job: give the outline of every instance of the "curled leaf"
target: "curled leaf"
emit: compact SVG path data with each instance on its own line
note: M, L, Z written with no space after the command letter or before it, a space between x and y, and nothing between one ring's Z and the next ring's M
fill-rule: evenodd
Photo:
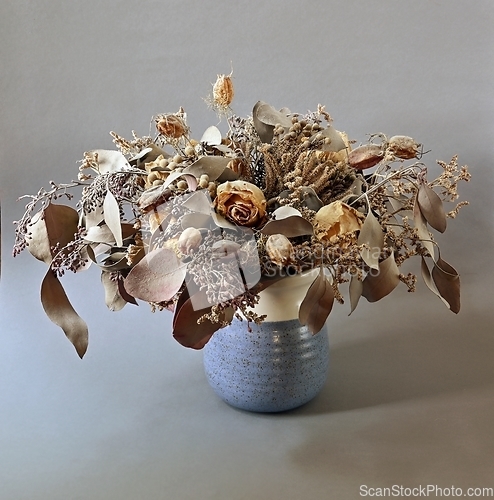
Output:
M198 324L198 321L201 316L210 312L212 308L198 309L193 308L193 303L202 303L207 302L207 298L199 298L194 301L193 298L186 296L186 300L178 302L175 311L173 321L173 337L182 345L194 349L202 349L216 331L223 327L222 322L226 323L230 323L233 318L234 314L233 308L229 307L221 313L220 323L213 323L207 319ZM196 294L205 295L204 291Z
M446 230L447 223L446 216L442 201L437 194L427 183L424 182L420 184L417 195L417 203L425 219L433 228L442 233Z
M446 301L449 305L450 310L455 313L458 313L460 309L460 281L458 272L448 263L439 257L437 261L436 261L432 270L432 278L440 294Z
M318 275L309 288L300 306L299 313L299 320L302 325L307 325L312 334L318 333L323 327L332 309L334 301L334 291L331 284L324 274L324 270L322 266Z
M394 258L394 254L393 253L379 264L379 271L371 271L366 277L363 282L362 295L370 302L375 302L381 299L393 291L399 283L399 270Z
M67 337L74 346L79 356L82 358L87 350L88 340L88 331L86 323L80 317L76 312L70 303L64 290L59 280L50 268L44 277L41 288L41 299L42 305L48 317L52 322L61 327Z
M220 145L222 141L222 136L220 130L215 126L211 126L206 129L199 142L214 146Z
M274 107L262 101L258 101L253 108L253 120L254 126L262 142L266 143L270 143L273 137L275 125L279 124L285 128L289 128L292 124L291 119L287 116L288 110L277 111Z
M328 126L328 127L320 132L325 138L329 138L330 140L329 144L325 144L322 148L323 151L338 152L346 148L347 147L341 133L332 126Z
M125 157L121 152L113 150L108 150L98 149L90 152L97 155L98 170L96 171L100 174L103 174L117 171L121 171L125 170L129 167L129 163Z
M170 174L162 185L162 189L166 189L173 182L179 178L182 177L186 180L188 187L190 191L195 191L197 187L197 180L195 176L187 172L183 171L184 172L173 172Z
M425 259L422 255L421 264L421 273L425 283L428 288L446 305L446 307L450 308L449 304L441 295L437 289L432 278L431 274Z

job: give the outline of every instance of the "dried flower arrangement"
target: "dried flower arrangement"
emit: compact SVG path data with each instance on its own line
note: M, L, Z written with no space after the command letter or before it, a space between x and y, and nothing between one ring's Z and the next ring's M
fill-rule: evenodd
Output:
M354 148L346 134L335 129L330 116L320 104L317 111L301 114L273 107L259 100L249 118L238 117L230 108L234 93L231 75L219 75L207 102L225 121L229 130L223 135L216 126L209 127L200 140L192 139L184 110L153 117L155 135L128 139L111 132L117 150L96 150L85 153L80 165L78 180L65 184L51 183L51 188L29 196L24 216L16 223L15 256L27 247L33 256L50 266L41 285L41 301L48 318L61 327L82 358L87 349L88 327L71 306L59 279L67 271L80 272L92 265L100 266L106 304L113 312L141 300L150 303L152 310L173 310L173 336L184 346L201 349L215 332L237 317L258 323L265 319L252 311L262 290L279 279L320 268L301 306L299 318L315 334L323 327L335 300L343 304L342 285L347 282L351 313L362 296L371 302L380 300L403 282L409 291L415 290L416 275L400 273L400 266L413 255L421 258L421 273L427 286L456 314L460 307L460 284L458 272L441 257L432 230L443 233L447 223L467 201L459 202L446 213L443 203L458 200L457 184L470 178L467 166L459 166L455 156L449 163L437 162L443 171L433 181L427 181L422 146L407 136L372 135L367 143ZM82 194L75 207L54 203L59 198L73 199L71 190L79 188Z

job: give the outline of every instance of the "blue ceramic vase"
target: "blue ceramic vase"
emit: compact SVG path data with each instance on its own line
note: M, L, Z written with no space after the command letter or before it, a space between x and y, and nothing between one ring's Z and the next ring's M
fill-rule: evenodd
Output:
M301 406L315 397L322 389L326 381L329 363L329 350L328 333L326 325L316 336L298 322L298 308L315 276L313 272L283 280L262 292L260 302L256 309L257 314L267 314L267 320L260 325L234 319L231 325L216 332L204 349L204 364L206 376L209 383L218 396L232 406L245 410L256 412L281 412Z

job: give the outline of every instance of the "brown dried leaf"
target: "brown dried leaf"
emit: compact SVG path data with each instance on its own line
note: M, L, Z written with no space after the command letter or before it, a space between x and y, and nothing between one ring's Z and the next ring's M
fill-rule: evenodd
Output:
M216 331L222 327L220 323L212 323L209 319L199 324L196 321L203 315L210 312L211 308L195 310L192 304L192 300L189 296L185 301L177 303L173 320L173 337L182 345L194 349L202 349ZM234 313L233 308L227 308L223 314L222 320L229 322L233 319ZM207 298L197 299L198 304L207 300ZM205 295L205 292L197 292L200 294Z
M119 311L125 306L127 302L120 294L118 283L118 280L112 279L112 273L103 270L101 274L101 281L103 285L105 293L105 303L108 308L112 311Z
M373 167L382 161L384 153L381 147L374 144L369 144L358 147L351 151L348 155L348 162L350 166L358 170L362 170Z
M334 291L331 284L324 274L324 269L322 266L317 277L308 289L307 293L300 306L299 313L299 320L302 325L307 325L312 334L318 333L323 327L332 309L334 301Z
M180 262L174 252L165 248L161 248L152 251L145 256L140 262L133 267L125 279L124 284L126 291L132 296L148 302L161 302L169 300L178 292L184 280L186 273L187 265Z
M104 219L108 227L112 233L115 239L116 244L120 247L123 245L122 236L122 231L120 217L120 211L118 203L114 195L108 190L105 196L103 204L103 209Z
M429 253L429 254L434 259L434 245L432 242L432 237L427 227L427 223L421 211L416 196L413 209L413 218L415 227L417 231L418 236L422 244Z
M359 280L356 276L352 276L350 281L349 290L349 294L351 309L349 315L351 315L356 308L363 291L363 282Z
M449 303L442 297L434 283L432 279L431 274L424 257L422 255L421 269L421 273L425 283L428 288L450 309Z
M46 314L52 322L61 327L68 339L72 342L79 356L82 358L87 350L88 340L88 329L86 324L76 312L70 303L64 290L59 280L50 268L44 278L41 287L41 301Z
M439 257L432 270L432 278L440 294L446 301L449 305L450 310L455 313L458 313L460 309L460 281L458 272L449 264Z
M288 238L306 235L313 235L313 228L312 224L301 216L293 215L281 219L270 221L262 228L261 233L266 235L281 234Z
M369 248L362 249L360 253L365 263L370 267L377 270L379 269L379 259L384 243L384 233L380 224L372 212L370 209L362 226L357 242L360 245L366 244Z
M33 221L29 227L30 234L26 239L30 253L36 258L43 261L47 264L51 262L53 255L52 248L56 246L62 248L75 238L74 236L78 229L78 225L79 217L77 211L68 206L50 203L44 210L37 213L32 219Z
M394 258L394 254L392 254L379 264L379 268L378 272L370 272L363 281L362 295L370 302L375 302L383 298L395 289L399 282L399 270Z
M433 228L442 233L446 230L447 225L446 214L443 206L443 202L437 194L427 183L424 182L420 184L417 195L417 202L421 212L426 220Z

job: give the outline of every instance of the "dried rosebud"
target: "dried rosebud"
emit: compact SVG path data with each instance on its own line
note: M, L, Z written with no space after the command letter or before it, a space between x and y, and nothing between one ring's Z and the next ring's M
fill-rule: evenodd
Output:
M228 181L218 186L214 203L216 211L230 221L238 225L252 227L258 225L264 218L266 211L266 201L263 193L258 187L251 183L240 180Z
M202 236L200 232L197 228L191 227L187 227L181 234L178 240L178 248L182 253L186 255L190 253L194 250L198 248L202 240Z
M275 234L270 236L267 240L265 245L266 251L269 257L275 264L280 265L286 265L292 260L293 256L293 247L291 243L287 237L281 234Z
M180 114L173 114L159 115L156 119L156 128L159 133L169 138L178 139L183 136L187 134L187 127L182 117L178 115Z
M419 154L420 144L415 142L413 138L406 136L394 136L389 139L388 144L388 148L391 153L398 158L403 159L409 159L416 158Z
M234 89L232 81L231 74L229 75L218 75L215 83L213 86L213 106L221 109L227 109L233 100L234 94Z
M348 162L350 166L358 170L370 168L378 164L383 158L384 153L382 147L374 144L369 144L358 147L350 152L348 155Z
M338 237L360 230L363 224L364 217L361 213L348 205L340 201L335 201L321 208L316 214L314 222L316 237L321 241L327 243L337 243Z

